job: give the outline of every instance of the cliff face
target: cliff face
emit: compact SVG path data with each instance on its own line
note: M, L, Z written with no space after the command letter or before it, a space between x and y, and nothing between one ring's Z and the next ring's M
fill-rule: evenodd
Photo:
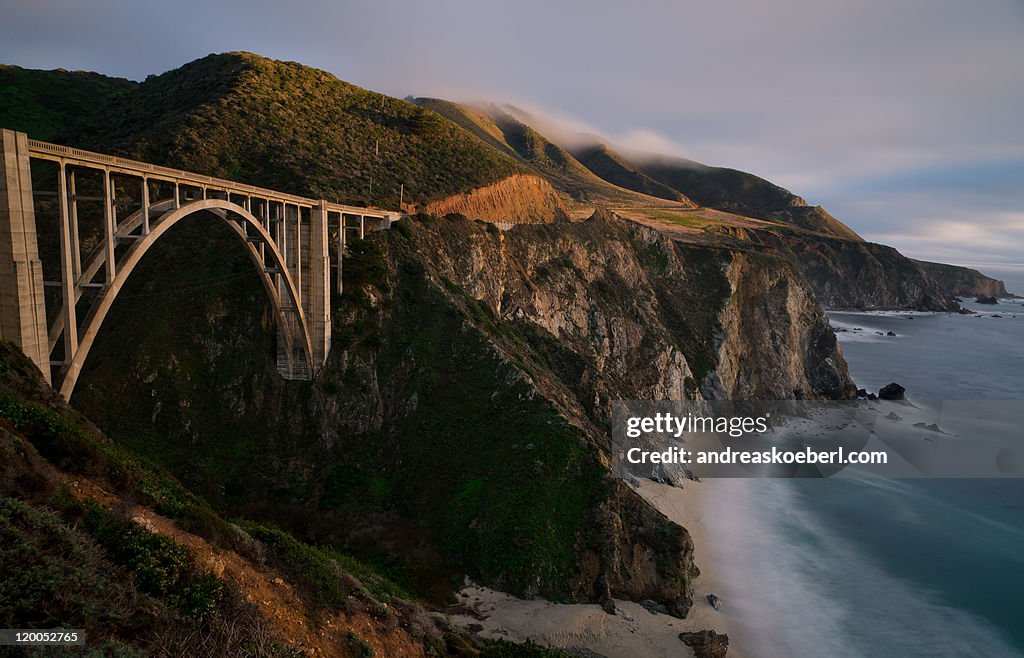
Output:
M894 248L873 243L829 238L822 236L812 239L797 235L765 230L731 232L735 236L786 258L800 270L823 306L834 309L910 309L930 311L955 311L959 307L951 295L916 262L902 255Z
M599 600L608 595L657 600L683 615L690 604L689 581L694 569L690 536L609 475L607 464L609 402L617 398L848 396L853 390L841 355L825 320L799 273L775 257L675 243L656 231L622 220L598 217L584 223L521 225L508 232L467 220L408 220L353 246L346 264L346 295L336 300L333 353L316 383L282 382L275 373L258 279L245 277L245 258L232 265L233 245L203 228L207 253L187 232L155 256L139 289L126 290L96 346L73 400L112 435L168 465L191 485L224 507L278 520L310 540L400 561L418 584L435 593L449 591L454 576L464 573L507 591L566 599ZM218 259L217 284L186 290L183 280L160 282L184 259ZM137 347L131 353L120 348L125 339ZM174 295L185 312L174 312ZM163 327L151 338L148 326Z
M254 647L290 647L261 655L310 655L339 658L355 655L412 656L480 656L467 637L435 622L420 605L403 599L401 589L379 573L349 557L304 545L282 531L233 517L230 524L168 474L113 443L66 403L44 382L37 368L12 344L0 340L0 547L0 589L3 593L5 623L21 627L64 625L89 628L89 642L105 647L100 654L131 656L166 655L251 655Z
M1004 298L1012 296L1006 289L1004 282L989 277L976 270L965 267L915 260L915 262L937 282L947 294L966 297L981 296Z
M475 298L484 300L503 318L530 324L573 353L584 371L570 378L586 383L581 402L587 407L591 398L623 398L742 397L790 398L795 390L835 396L837 388L811 376L826 358L837 358L835 385L845 376L845 366L812 294L793 267L771 256L687 245L667 239L654 229L608 217L596 216L587 222L553 227L517 227L514 231L495 235L461 223L448 226L442 242L435 233L424 234L421 254L438 276L452 280ZM603 406L588 406L600 419L605 417ZM824 350L807 351L821 339ZM777 361L777 353L784 353L785 363Z

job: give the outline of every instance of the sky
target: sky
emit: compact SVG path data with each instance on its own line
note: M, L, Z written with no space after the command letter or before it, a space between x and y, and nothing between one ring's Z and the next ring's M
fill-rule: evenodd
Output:
M894 245L909 256L982 267L1024 294L1024 0L727 0L692 2L681 0L518 0L514 2L459 0L353 2L332 0L149 3L121 0L0 0L0 62L34 68L83 69L140 80L210 53L241 50L316 66L362 86L396 96L436 96L458 101L510 102L569 127L599 134L624 148L663 152L757 173L824 207L868 239Z

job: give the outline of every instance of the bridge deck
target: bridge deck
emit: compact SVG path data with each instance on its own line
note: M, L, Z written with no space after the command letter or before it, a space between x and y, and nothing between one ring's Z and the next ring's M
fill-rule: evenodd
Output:
M284 202L303 207L313 208L319 204L320 200L285 193L278 191L196 173L70 147L29 139L28 146L31 157L72 165L101 168L116 173L132 176L141 176L149 179L228 192L236 194ZM327 201L326 205L329 212L385 218L399 215L393 211L334 203Z

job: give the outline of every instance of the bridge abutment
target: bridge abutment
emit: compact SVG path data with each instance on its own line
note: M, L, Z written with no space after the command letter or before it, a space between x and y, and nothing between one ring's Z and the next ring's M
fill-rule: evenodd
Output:
M25 134L3 129L0 138L0 161L2 168L0 179L0 338L14 342L38 366L46 380L50 381L49 351L42 266L38 251L28 143Z

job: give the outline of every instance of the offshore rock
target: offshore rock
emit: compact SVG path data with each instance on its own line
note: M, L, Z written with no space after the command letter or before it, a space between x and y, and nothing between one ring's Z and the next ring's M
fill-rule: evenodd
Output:
M890 383L879 390L878 397L883 400L901 400L905 399L905 393L906 389L898 384L894 383Z

